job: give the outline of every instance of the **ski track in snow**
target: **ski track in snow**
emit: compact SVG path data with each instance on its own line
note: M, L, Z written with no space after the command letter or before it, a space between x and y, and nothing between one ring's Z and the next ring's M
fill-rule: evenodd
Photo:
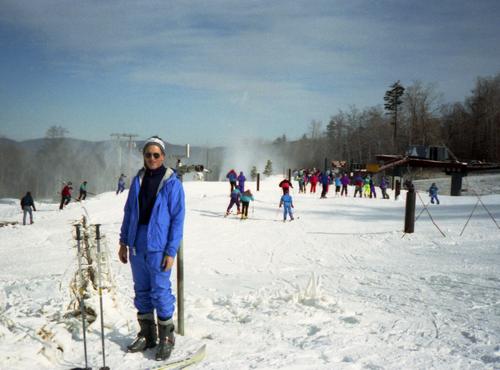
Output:
M500 232L483 208L479 205L462 237L458 236L478 199L474 196L456 197L441 196L441 206L428 206L432 216L446 236L442 236L424 211L415 225L416 233L403 236L404 191L400 200L337 198L319 199L319 195L293 193L296 221L282 223L282 210L277 208L280 196L277 177L263 182L249 207L249 220L241 220L233 214L223 218L229 200L227 183L185 182L187 210L184 242L185 278L186 337L178 336L173 360L197 348L202 342L207 344L207 358L195 368L214 369L499 369L500 363ZM155 365L153 350L141 354L126 354L122 351L137 332L130 267L119 263L115 253L126 194L106 193L58 212L56 204L41 203L32 226L7 226L0 229L0 369L63 369L84 365L81 321L64 318L70 299L68 284L77 267L71 224L87 212L93 223L101 223L108 245L117 292L113 297L105 296L105 324L107 363L112 369L137 369ZM98 320L88 330L89 366L102 366ZM4 200L0 205L1 220L21 220L16 203ZM500 195L489 195L481 198L495 218L500 220ZM500 177L470 178L469 183L491 190ZM417 215L423 207L417 196Z

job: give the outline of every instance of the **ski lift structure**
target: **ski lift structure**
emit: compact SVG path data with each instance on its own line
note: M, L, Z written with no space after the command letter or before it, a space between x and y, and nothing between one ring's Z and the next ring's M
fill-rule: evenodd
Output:
M471 172L496 172L500 171L500 163L491 163L474 160L467 162L459 161L453 153L445 146L433 146L411 145L404 155L382 154L376 156L377 160L384 163L378 168L377 172L392 170L396 172L404 167L417 168L429 168L442 169L445 174L451 176L451 186L450 195L457 196L461 195L463 177L467 176Z
M191 152L190 148L190 144L185 144L185 153L182 155L170 155L169 158L175 158L176 160L175 170L176 170L178 176L182 178L188 173L193 173L193 180L200 181L205 181L207 174L211 172L211 170L207 169L204 165L200 164L194 164L186 165L181 162L183 158L189 159Z

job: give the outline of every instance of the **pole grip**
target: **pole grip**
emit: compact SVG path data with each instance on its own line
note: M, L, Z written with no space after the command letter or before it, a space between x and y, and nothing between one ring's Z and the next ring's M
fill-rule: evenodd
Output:
M96 240L100 240L101 239L100 232L100 226L101 226L100 224L96 224L95 227L96 236Z
M81 225L79 224L75 225L74 224L76 231L76 240L80 241L81 239Z

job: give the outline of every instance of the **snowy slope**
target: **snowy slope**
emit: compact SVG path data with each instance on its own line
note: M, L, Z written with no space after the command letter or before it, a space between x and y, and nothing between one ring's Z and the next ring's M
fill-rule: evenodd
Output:
M477 197L441 197L442 205L429 207L433 218L446 237L442 235L424 211L417 222L415 234L403 235L404 201L343 198L318 199L319 195L293 193L297 220L284 223L277 207L280 196L277 177L263 182L250 207L249 220L241 221L234 216L222 217L229 199L227 183L185 182L187 213L184 242L186 306L186 337L177 336L177 347L173 355L178 357L202 343L207 344L207 358L197 368L216 369L383 369L500 369L500 231L480 203L461 237L465 223L477 202ZM8 226L0 228L0 369L63 369L84 365L80 321L63 317L70 299L69 282L76 268L75 248L72 239L72 222L87 213L93 223L103 223L117 291L104 297L105 309L107 364L112 369L140 369L154 364L152 350L144 354L124 354L123 349L136 333L130 267L117 262L116 247L126 194L105 193L81 204L72 204L61 213L55 204L40 204L32 226ZM97 320L89 329L89 362L95 369L102 365L99 325ZM493 217L500 221L500 195L488 195L481 198ZM21 220L17 205L0 203L0 220ZM417 215L423 209L418 198ZM429 198L423 193L419 193L426 204ZM477 193L485 193L479 185Z

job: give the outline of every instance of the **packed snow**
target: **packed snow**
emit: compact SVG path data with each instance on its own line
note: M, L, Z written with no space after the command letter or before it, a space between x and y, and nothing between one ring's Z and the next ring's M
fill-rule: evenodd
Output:
M250 205L249 220L241 220L234 214L224 217L229 198L229 184L225 182L185 182L187 208L184 243L185 297L185 337L178 335L172 359L181 358L206 343L208 356L195 368L213 369L500 369L500 229L500 195L486 194L500 183L499 175L470 179L468 195L460 197L440 196L441 205L427 205L432 218L422 206L430 201L425 191L418 192L415 233L403 234L405 191L397 201L380 199L352 198L352 187L347 198L335 197L331 188L327 199L319 199L319 194L299 194L293 189L295 220L283 222L280 201L279 176L266 179L257 193L255 183L248 183L256 199ZM18 200L0 201L0 221L20 222L0 227L0 369L65 369L84 366L81 319L67 315L71 301L70 282L78 266L72 224L85 214L91 224L102 223L103 245L108 252L113 286L104 293L106 365L113 369L143 369L156 365L153 352L127 354L124 350L137 332L130 266L121 264L117 257L118 238L126 194L104 193L80 203L72 203L61 212L56 203L38 203L33 225L23 226ZM100 320L96 320L87 330L89 365L98 369L102 364ZM87 301L88 306L99 307L96 294Z

